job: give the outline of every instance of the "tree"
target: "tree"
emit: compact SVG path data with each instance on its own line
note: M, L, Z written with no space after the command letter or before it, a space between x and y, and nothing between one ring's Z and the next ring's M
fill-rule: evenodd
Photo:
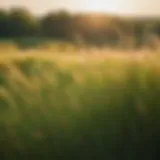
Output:
M11 10L9 14L9 27L10 25L9 31L11 36L14 37L24 37L31 36L35 35L35 34L38 30L39 24L38 26L38 21L36 19L31 13L26 10L22 8L15 8L11 9Z
M4 10L1 9L0 12L0 37L7 37L9 35L8 31L9 23L8 25L9 21L9 18L8 13Z
M70 37L71 27L72 19L71 15L67 12L63 11L60 11L56 13L54 12L49 13L42 18L41 21L41 25L42 31L44 36L55 38L61 39L65 39Z

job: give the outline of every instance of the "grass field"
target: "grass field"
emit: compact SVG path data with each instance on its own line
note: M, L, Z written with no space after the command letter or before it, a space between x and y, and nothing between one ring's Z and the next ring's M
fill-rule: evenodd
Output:
M60 54L52 54L53 51L37 50L27 50L25 55L22 51L12 49L8 51L8 55L3 47L0 56L0 160L24 160L41 159L45 160L49 159L60 160L140 160L150 160L159 159L160 155L159 151L160 137L160 70L159 55L151 54L147 52L141 53L119 53L104 49L100 55L97 50L94 54L83 53L77 54L70 53Z

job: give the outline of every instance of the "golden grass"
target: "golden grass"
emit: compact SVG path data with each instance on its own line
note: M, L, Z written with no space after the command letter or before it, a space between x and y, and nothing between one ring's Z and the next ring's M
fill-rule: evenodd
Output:
M78 48L75 52L68 49L64 51L54 51L50 49L41 49L20 50L16 51L12 50L13 54L7 54L3 49L0 51L5 53L0 55L0 151L4 153L0 155L0 159L17 160L22 159L26 160L31 159L53 159L64 160L62 159L77 160L93 160L109 159L113 160L122 159L131 159L135 160L140 159L153 159L159 137L159 132L160 102L159 98L160 92L160 65L158 51L155 55L148 50L134 51L123 51L105 48L101 49L95 48ZM152 147L148 151L148 145ZM141 151L141 157L138 155Z

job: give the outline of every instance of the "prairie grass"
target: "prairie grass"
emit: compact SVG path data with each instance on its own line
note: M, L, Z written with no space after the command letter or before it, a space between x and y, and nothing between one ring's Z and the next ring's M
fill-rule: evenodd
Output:
M1 55L0 60L0 159L3 160L53 159L58 160L104 160L132 160L143 159L148 160L159 159L160 129L160 66L158 56L148 56L148 54L140 55L134 55L117 54L113 56L109 55L89 55L85 54L81 55L53 55L45 53L39 55L31 53L27 55L22 54L20 55L16 54L11 56L7 56Z

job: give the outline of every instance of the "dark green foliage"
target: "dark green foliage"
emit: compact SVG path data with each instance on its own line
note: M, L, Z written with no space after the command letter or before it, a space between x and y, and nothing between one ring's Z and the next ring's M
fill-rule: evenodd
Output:
M26 44L36 45L34 39L39 39L50 38L56 40L64 40L76 42L79 44L110 45L110 46L127 48L128 47L138 48L142 46L149 46L147 40L153 43L154 39L150 38L150 35L154 35L155 39L160 37L160 18L147 18L149 19L141 18L128 18L109 16L103 14L99 15L94 13L92 14L78 14L80 15L73 14L73 15L68 12L64 11L50 12L40 17L36 17L23 8L13 8L9 11L1 10L0 13L0 38L18 38L19 40L18 42L24 45L24 39L29 38L29 40ZM21 41L23 37L23 41Z
M70 35L72 31L70 27L71 27L71 24L72 18L70 14L66 12L62 11L61 11L57 13L52 12L54 13L49 13L42 18L41 21L41 28L44 35L45 36L54 38L59 39L65 39L69 38Z
M13 37L11 38L20 37L28 37L37 36L37 34L39 30L39 25L37 19L26 10L21 8L14 8L10 10L10 12L1 11L0 14L0 26L3 27L0 31L0 37Z
M9 17L8 13L4 10L0 10L0 37L4 38L5 37L9 37L10 36L9 29Z

